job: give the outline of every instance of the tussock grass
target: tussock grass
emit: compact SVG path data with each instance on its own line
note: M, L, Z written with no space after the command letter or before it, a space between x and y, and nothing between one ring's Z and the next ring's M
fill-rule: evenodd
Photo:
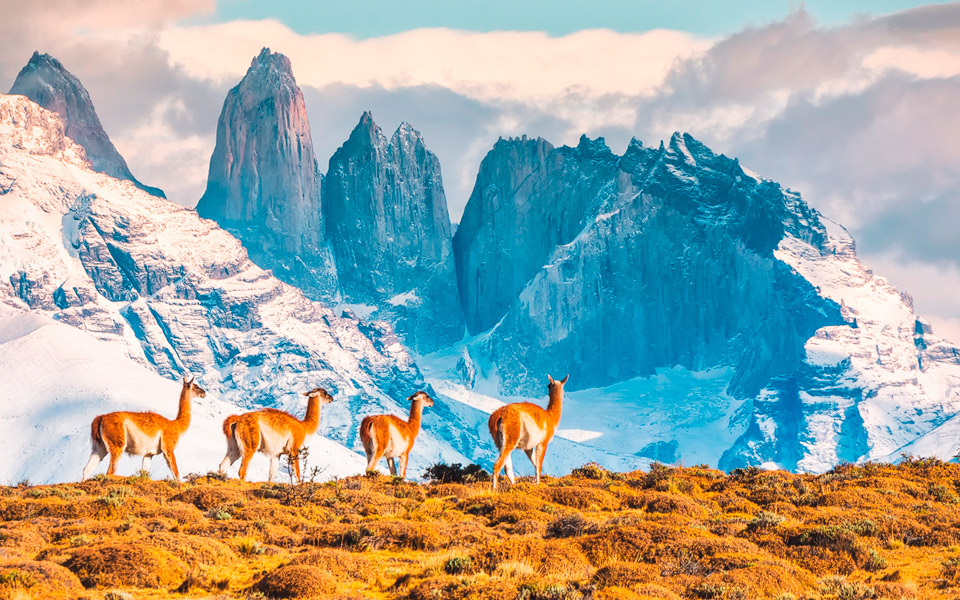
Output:
M876 598L960 598L960 466L934 461L908 461L901 465L844 465L820 476L743 469L727 474L701 466L684 468L655 465L650 472L614 473L590 464L563 478L546 478L540 487L525 479L495 495L476 468L439 469L443 482L420 484L382 476L359 476L323 484L251 484L200 475L180 484L138 477L99 477L81 484L0 488L0 600L47 598L166 597L263 599L274 598L423 598L531 600L690 598L805 600Z

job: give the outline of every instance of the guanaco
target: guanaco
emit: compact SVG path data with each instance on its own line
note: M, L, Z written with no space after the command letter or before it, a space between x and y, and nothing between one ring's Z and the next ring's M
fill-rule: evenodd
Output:
M219 471L222 475L236 460L242 458L239 474L240 479L245 481L250 461L258 451L270 457L269 481L274 481L278 468L280 455L288 453L298 482L302 481L300 469L300 452L306 437L317 431L320 420L321 404L330 404L334 398L324 389L319 387L302 394L308 398L308 403L305 418L301 420L283 411L270 408L227 417L223 423L223 430L227 443L227 453L219 467Z
M178 414L173 421L153 412L115 412L97 416L93 420L91 426L92 453L83 471L81 481L88 479L98 464L109 454L110 458L107 475L115 474L117 463L123 453L142 457L142 470L148 471L152 457L158 454L163 455L170 470L176 480L180 480L174 450L182 434L188 429L191 419L191 400L193 396L204 398L206 392L191 378L184 377L179 402Z
M411 404L409 417L407 421L393 415L379 415L367 416L361 421L360 436L368 462L366 470L372 472L382 457L386 457L391 475L397 476L396 457L401 459L400 477L405 480L409 455L420 429L423 407L433 407L434 401L425 391L418 391L407 399Z
M499 473L503 467L511 483L515 483L511 454L517 448L522 448L536 469L536 484L540 483L544 456L548 445L554 435L561 417L563 398L563 387L568 380L569 374L559 381L548 375L549 402L546 409L535 404L526 402L506 404L492 413L488 421L489 431L500 453L494 464L493 473L493 490L497 491Z

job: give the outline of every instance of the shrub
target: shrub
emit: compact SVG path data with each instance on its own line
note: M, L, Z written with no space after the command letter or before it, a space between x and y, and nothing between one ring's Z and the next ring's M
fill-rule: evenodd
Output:
M431 482L438 483L453 483L462 484L487 482L492 481L491 475L479 465L473 464L463 467L460 463L456 463L449 465L442 463L437 463L427 468L424 473L424 478Z
M748 524L748 529L755 530L773 529L782 524L785 520L785 518L775 513L766 511L760 511Z
M456 575L475 572L476 566L473 561L469 556L455 556L446 561L443 568L445 573L452 575Z
M182 561L169 552L143 543L108 543L78 549L70 559L65 562L64 566L77 575L83 585L87 587L97 586L163 588L179 585L185 577L187 569Z
M337 592L337 583L332 574L317 567L306 565L288 565L274 570L261 579L255 586L256 590L271 598L285 599L290 598L310 598L322 594L331 594Z
M546 537L570 537L581 536L586 534L595 533L598 529L596 525L588 521L579 513L572 512L558 516L546 526Z

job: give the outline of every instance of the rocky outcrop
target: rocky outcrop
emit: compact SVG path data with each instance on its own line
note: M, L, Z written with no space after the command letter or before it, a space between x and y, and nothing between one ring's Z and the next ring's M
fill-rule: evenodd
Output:
M622 157L614 156L601 141L582 139L577 148L550 149L542 141L502 140L488 156L455 241L465 313L473 327L495 326L486 343L505 392L535 391L544 373L570 373L576 388L599 386L653 373L655 367L680 365L695 371L722 365L736 367L729 391L738 398L754 395L776 375L794 371L802 359L804 343L819 327L843 322L836 304L817 295L813 287L772 255L786 231L817 244L825 237L817 216L795 194L783 191L777 184L746 174L735 160L714 153L689 136L674 135L668 146L645 148L635 139ZM503 181L520 181L519 186L499 185L496 173L508 173ZM506 244L501 261L492 256L498 244Z
M288 57L265 48L252 61L249 69L239 84L228 92L218 123L216 145L210 163L207 187L196 208L201 216L212 219L239 238L259 267L272 269L281 279L300 287L313 297L330 299L336 295L336 272L325 237L320 197L320 182L303 95L295 80Z
M466 323L471 334L487 330L498 322L526 284L546 261L553 248L571 241L583 227L588 207L595 204L597 196L605 193L617 169L617 158L601 140L590 140L584 137L576 148L556 148L541 138L499 140L481 163L476 183L453 241L459 289Z
M388 141L368 111L362 117L348 139L331 158L323 186L323 206L327 235L333 248L341 291L347 302L377 306L372 318L389 322L406 344L421 352L430 352L460 340L464 334L451 243L451 228L438 159L426 147L420 133L404 122Z
M93 169L116 178L130 181L139 188L157 197L166 197L160 189L144 185L133 176L126 163L104 130L89 94L78 78L64 68L60 61L46 54L34 52L27 64L19 73L9 93L24 96L44 108L60 115L66 135L83 147Z

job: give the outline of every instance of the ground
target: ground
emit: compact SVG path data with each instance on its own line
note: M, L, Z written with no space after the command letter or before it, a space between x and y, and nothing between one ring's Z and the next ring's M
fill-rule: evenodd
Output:
M359 476L321 484L252 484L197 476L184 483L101 476L85 483L0 488L0 598L361 598L550 600L659 598L756 599L960 598L960 466L933 461L907 461L900 465L845 465L819 476L742 469L729 474L704 467L673 468L655 465L650 472L614 473L589 465L564 478L548 478L539 486L525 480L494 495L486 482L405 484L384 476Z

